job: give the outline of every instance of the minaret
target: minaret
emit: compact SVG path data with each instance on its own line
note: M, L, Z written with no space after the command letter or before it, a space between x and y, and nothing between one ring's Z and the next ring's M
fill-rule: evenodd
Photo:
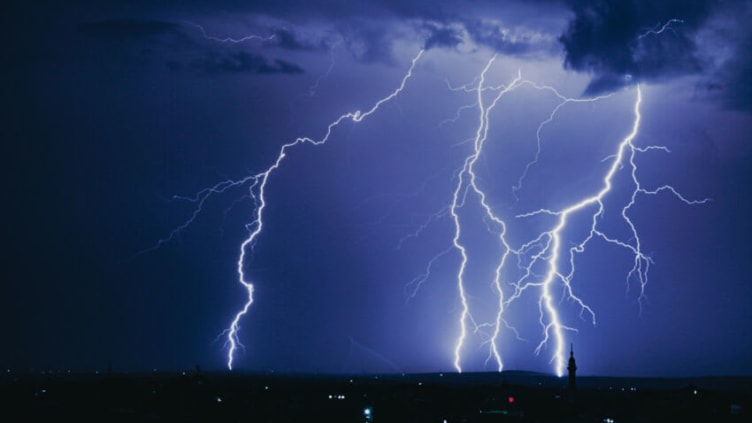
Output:
M568 366L568 386L569 400L573 403L576 389L576 372L577 368L575 359L573 353L573 344L570 344L570 356Z

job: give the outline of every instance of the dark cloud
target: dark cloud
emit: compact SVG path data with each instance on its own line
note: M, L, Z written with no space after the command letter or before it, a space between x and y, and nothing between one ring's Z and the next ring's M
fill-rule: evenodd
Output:
M297 34L287 29L282 28L278 28L271 31L274 37L267 43L269 44L277 46L284 49L296 51L309 51L318 49L320 46L316 45L316 44L301 40Z
M536 7L517 0L511 0L500 5L491 0L480 0L467 5L445 0L430 1L356 0L349 2L326 0L314 3L290 0L245 2L230 0L221 0L209 7L203 2L188 0L179 6L136 0L128 3L127 9L108 4L99 15L112 18L80 24L81 32L103 40L130 41L173 34L181 39L170 39L181 48L196 40L203 31L204 38L225 39L221 27L213 26L211 31L204 32L204 22L217 22L216 11L254 16L255 24L266 29L258 33L272 34L273 38L262 43L264 47L275 47L291 51L326 51L330 46L330 37L321 33L311 35L297 29L317 27L330 35L343 38L348 49L355 58L365 63L394 63L393 47L395 40L403 35L394 27L406 21L424 35L424 48L454 48L464 42L470 41L468 34L479 44L505 54L524 54L537 47L532 41L502 35L500 24L482 23L480 16L492 16L503 13L506 20L515 20ZM555 3L559 0L535 0L533 4ZM166 16L173 17L178 24L162 19ZM120 9L127 10L127 18L120 16ZM273 24L263 23L266 18L272 18ZM182 19L191 19L195 24ZM192 44L189 49L197 48Z
M545 50L550 47L543 42L535 39L536 33L532 31L525 33L519 33L519 31L511 31L503 27L499 24L481 21L473 21L465 24L468 32L475 43L482 46L488 47L497 52L508 55L523 55L535 51Z
M191 66L204 74L213 75L227 73L270 74L299 74L304 72L303 68L293 63L278 59L268 59L260 55L241 51L232 53L225 55L214 54L203 58L197 59L191 62Z
M344 44L350 54L358 60L364 63L394 63L393 46L393 36L390 31L390 28L384 25L377 25L364 21L357 21L340 28L340 33L343 38Z
M738 46L739 54L735 55L724 67L722 73L728 83L724 86L723 95L725 104L728 108L739 110L752 111L752 31L748 31L746 40Z
M459 29L439 25L434 23L424 23L421 27L429 33L429 34L424 44L424 49L430 49L436 47L454 48L463 43L462 34Z
M709 0L701 0L689 2L678 0L657 1L647 0L599 0L587 1L569 0L574 16L560 39L565 51L565 65L571 69L593 73L594 79L587 92L593 94L643 80L658 80L701 71L701 62L697 57L697 48L693 36L709 15L713 3Z
M709 73L697 83L698 92L701 97L709 97L720 102L724 107L734 110L752 112L752 26L748 25L752 17L752 2L740 2L738 3L727 3L725 8L718 13L703 34L703 40L707 61L711 63Z
M175 32L179 30L179 26L171 22L156 20L116 19L111 19L94 22L87 22L79 24L79 29L85 34L98 37L121 38L138 38L163 35Z
M99 66L143 65L168 62L176 62L180 60L177 56L197 48L195 41L189 36L184 24L176 23L166 20L148 19L116 18L111 19L86 21L77 24L72 34L60 34L60 40L67 35L71 36L66 42L66 60L75 60Z

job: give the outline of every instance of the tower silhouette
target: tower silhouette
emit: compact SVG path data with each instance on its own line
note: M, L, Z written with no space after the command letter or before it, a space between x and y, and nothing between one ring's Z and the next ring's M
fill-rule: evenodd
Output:
M568 391L569 401L573 403L576 389L576 372L577 368L576 363L574 356L573 349L573 344L570 344L570 356L567 369L568 371Z

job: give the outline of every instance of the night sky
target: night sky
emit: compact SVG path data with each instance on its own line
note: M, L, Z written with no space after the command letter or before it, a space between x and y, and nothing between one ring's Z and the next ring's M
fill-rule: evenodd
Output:
M240 246L257 229L260 204L264 230L247 246L241 268L254 287L254 302L240 322L234 370L290 372L452 372L463 310L457 275L461 268L469 313L461 360L463 371L497 371L491 347L496 345L505 369L554 373L554 339L535 351L548 332L542 327L539 300L552 251L543 248L560 215L520 216L542 209L559 212L600 191L619 146L633 129L637 96L642 96L632 158L619 163L597 220L598 233L575 258L569 290L595 314L595 321L568 292L571 251L585 240L597 207L572 214L561 234L560 275L550 285L550 298L561 322L565 354L573 343L580 374L630 376L752 375L752 279L749 275L752 151L752 1L609 0L461 1L439 0L83 1L23 3L3 13L2 73L3 245L0 367L16 370L136 371L227 368L227 328L249 298L237 275ZM500 324L494 273L505 248L500 242L500 225L489 218L464 169L478 144L480 129L487 129L481 153L472 163L473 181L496 217L503 219L510 255L500 278L505 300L513 296L516 282L533 284L505 307ZM291 147L273 170L283 144L309 139Z

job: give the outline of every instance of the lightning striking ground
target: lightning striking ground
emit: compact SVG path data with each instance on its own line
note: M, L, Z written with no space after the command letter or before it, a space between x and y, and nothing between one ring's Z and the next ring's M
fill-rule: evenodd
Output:
M306 137L298 138L293 141L282 146L275 162L263 172L245 178L235 183L242 184L251 183L249 189L250 194L257 204L253 221L247 226L252 228L249 235L241 244L237 265L238 281L246 290L248 296L245 305L234 317L227 331L227 341L229 345L227 357L227 367L232 371L235 352L241 344L237 334L240 329L240 321L248 312L254 300L253 293L253 284L247 277L244 271L244 266L248 249L252 247L262 232L263 228L263 215L266 204L265 192L269 178L280 165L286 156L288 150L300 144L307 143L315 145L320 145L326 143L335 127L344 121L359 122L375 112L385 103L399 95L404 89L408 80L412 75L418 61L423 54L423 49L412 60L411 66L398 87L387 96L379 100L366 112L357 111L344 114L328 125L325 135L318 140Z
M637 279L640 291L639 296L640 305L644 297L651 260L643 251L639 234L628 212L635 203L638 195L655 195L665 190L686 204L702 204L709 200L688 200L668 184L652 190L644 188L637 177L636 154L655 150L669 151L661 146L638 147L633 143L639 132L641 120L640 107L642 100L642 89L637 85L633 111L633 122L631 130L616 147L614 153L606 159L611 164L602 178L602 187L591 195L576 201L560 210L541 209L505 218L489 205L486 193L478 182L475 166L482 154L484 145L487 141L490 122L489 114L505 95L523 86L553 93L559 101L546 120L540 123L536 132L537 149L533 160L527 163L516 185L512 187L513 192L519 191L530 168L537 163L541 153L542 131L563 107L570 103L597 102L611 95L579 99L565 97L553 88L522 79L519 73L507 86L485 87L488 72L496 58L492 58L482 71L475 87L479 120L474 139L474 146L458 173L450 208L454 229L453 245L461 257L456 276L456 284L462 309L458 321L459 330L454 349L454 366L458 373L462 371L463 354L469 332L477 333L486 330L484 343L488 346L487 363L493 359L499 372L503 367L499 346L501 332L504 327L519 335L504 317L505 310L529 290L538 290L538 311L542 337L534 352L538 354L552 343L551 361L558 376L563 375L565 364L565 331L574 329L564 324L555 302L554 287L560 285L563 289L563 298L575 303L595 324L595 311L575 294L571 284L575 271L575 255L582 253L593 239L598 238L627 250L633 255L633 266L627 275L627 280ZM484 212L484 219L491 223L489 231L498 237L500 252L490 285L497 296L495 318L489 322L480 322L474 315L467 289L466 274L470 257L463 237L461 209L465 206L471 195ZM623 168L629 169L633 193L620 212L621 219L629 229L629 242L610 236L598 225L605 213L604 200L613 189L615 175ZM550 229L541 232L526 242L513 244L506 235L508 226L517 221L543 214L553 216L556 220ZM577 214L590 216L591 224L581 241L567 249L562 240L564 231L570 226L570 218ZM513 266L522 271L522 276L515 280L502 281L505 270ZM547 269L541 278L533 269L539 267ZM492 90L495 94L490 101L483 94ZM511 294L505 295L506 286L512 286ZM427 278L427 273L420 276L421 283Z
M524 79L520 71L507 85L487 85L487 79L496 60L495 56L488 61L473 83L449 90L475 94L475 104L461 107L456 116L472 108L478 112L477 124L471 142L472 148L455 175L450 204L426 224L431 224L443 216L450 216L455 231L450 245L429 262L423 273L408 284L410 298L415 296L423 283L431 276L431 270L437 260L449 256L452 250L459 252L460 260L456 274L456 287L461 307L458 319L459 332L454 343L453 367L460 373L464 369L462 365L470 334L478 334L487 348L486 364L492 361L499 372L504 368L500 346L505 333L511 333L519 340L520 335L505 314L508 308L529 292L537 292L538 320L541 330L541 339L535 350L539 355L544 348L551 348L551 360L556 374L562 376L565 364L565 332L576 330L566 325L556 304L557 299L573 302L595 323L595 311L576 295L572 283L575 273L576 256L584 252L591 241L597 238L626 250L632 254L633 265L626 278L638 281L640 302L644 298L651 258L643 252L638 230L628 214L640 195L656 195L665 191L687 204L700 204L709 200L690 201L668 184L651 190L642 186L637 176L636 155L656 150L669 151L663 146L638 147L633 143L639 132L641 117L642 88L636 85L631 130L604 161L611 164L603 176L600 189L586 197L574 200L559 210L540 209L509 216L494 208L476 170L489 138L492 111L507 95L524 87L553 95L556 102L547 116L538 126L535 134L536 148L533 159L526 163L516 184L510 187L515 198L531 168L537 165L543 151L543 132L566 105L604 100L611 95L588 98L568 98L553 88ZM251 222L246 225L249 234L240 245L236 265L237 281L244 289L246 300L222 335L226 338L228 368L232 371L238 347L242 347L239 336L240 322L249 312L254 302L254 282L244 269L248 258L264 229L264 215L267 205L266 192L270 178L293 148L300 144L322 145L328 141L335 128L345 121L360 122L402 93L424 51L422 50L413 58L409 68L396 89L376 102L365 112L357 111L343 114L329 124L323 136L318 139L301 137L281 146L275 161L262 172L236 179L223 181L201 191L192 197L175 197L195 203L194 211L187 220L149 250L155 249L174 238L194 221L210 198L233 188L246 187L254 205ZM493 318L482 321L476 314L468 289L467 273L471 258L463 231L463 210L472 200L480 209L488 230L495 238L500 252L495 260L493 275L488 282L495 296ZM598 224L607 212L603 201L613 190L615 174L627 168L631 182L631 194L628 201L620 207L619 216L629 229L627 241L609 234ZM508 228L535 216L548 215L553 221L548 228L527 239L510 240ZM591 223L588 229L573 246L566 246L563 239L573 216L585 216ZM238 42L243 40L215 39L221 42ZM653 32L660 33L676 20ZM561 288L562 295L557 298L555 288ZM421 227L412 237L417 237L425 227ZM208 39L202 27L196 25ZM537 269L546 269L539 275ZM517 271L517 277L508 277Z
M457 179L458 181L454 191L450 211L455 228L455 233L453 239L453 245L461 253L461 261L457 275L457 284L462 306L462 310L459 321L460 325L460 334L456 343L454 355L454 368L461 373L461 352L467 333L467 321L472 322L477 329L477 325L471 313L469 302L466 294L464 278L468 260L467 250L461 239L462 235L460 219L458 211L463 202L468 190L472 189L479 198L489 218L500 227L499 239L506 248L496 272L496 278L494 282L499 298L499 308L495 325L494 338L497 334L503 309L503 292L500 286L499 273L510 250L504 238L505 223L494 214L486 202L486 195L478 186L474 167L480 155L488 134L488 124L489 114L504 94L508 93L518 85L521 79L520 75L506 87L500 87L496 95L490 105L486 105L483 97L485 78L495 59L495 56L487 64L480 75L477 92L477 100L480 121L476 133L473 152L466 159ZM491 353L497 362L499 372L503 367L501 357L493 338L491 344Z

